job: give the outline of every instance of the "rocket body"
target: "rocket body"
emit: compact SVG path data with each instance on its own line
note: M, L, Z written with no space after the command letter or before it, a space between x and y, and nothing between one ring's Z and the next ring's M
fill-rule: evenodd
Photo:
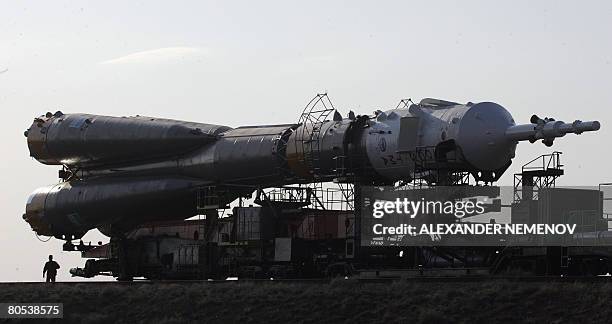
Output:
M145 117L114 117L85 114L64 114L59 112L36 118L26 133L30 155L42 163L63 166L60 176L64 181L59 184L37 190L29 197L24 218L38 234L60 237L79 237L91 229L112 226L118 231L125 231L144 222L171 218L184 219L196 215L195 191L202 186L224 187L226 203L255 189L298 183L320 182L344 179L365 184L388 184L423 177L436 184L444 184L444 175L450 172L470 172L477 180L496 181L509 166L514 155L517 142L541 140L549 142L568 133L580 133L599 129L599 122L576 122L569 124L552 120L536 120L530 124L516 125L510 113L500 105L489 102L461 104L431 99L426 99L407 108L376 112L374 116L361 115L343 119L338 113L333 119L314 123L255 126L232 128L227 126Z

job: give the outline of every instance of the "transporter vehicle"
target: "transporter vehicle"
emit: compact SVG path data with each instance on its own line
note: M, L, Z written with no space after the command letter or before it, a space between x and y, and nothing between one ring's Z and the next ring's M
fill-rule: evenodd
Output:
M319 94L309 102L296 124L232 127L147 117L114 117L85 114L48 113L35 119L25 134L32 157L44 164L61 166L58 184L36 190L29 196L23 217L37 234L65 240L64 250L80 251L87 260L85 267L70 270L76 276L110 275L122 280L143 277L151 279L202 279L231 277L314 277L344 275L384 275L398 271L405 273L442 273L450 268L465 273L499 273L516 266L537 273L606 273L610 267L607 249L598 247L574 249L567 246L427 246L394 244L376 245L364 237L369 188L383 187L420 189L443 187L460 188L465 191L452 199L495 194L493 184L509 169L519 141L552 145L555 138L599 130L598 121L567 123L534 115L529 123L517 125L506 108L491 102L461 104L437 99L423 99L417 104L405 99L394 109L359 116L351 111L345 118L335 109L326 94ZM518 217L544 201L533 194L551 187L562 172L558 152L542 158L557 161L537 170L524 169L521 176L520 199L514 201ZM588 215L601 227L583 229L581 243L590 236L605 237L608 227L601 207L603 199L600 192L587 194L595 212ZM109 244L94 246L82 243L83 235L94 228L111 238Z

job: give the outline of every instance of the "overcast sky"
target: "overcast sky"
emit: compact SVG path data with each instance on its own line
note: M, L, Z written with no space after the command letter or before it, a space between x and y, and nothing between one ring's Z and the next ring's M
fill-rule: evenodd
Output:
M499 183L512 184L512 175L523 162L554 149L562 150L567 175L561 179L560 184L591 185L612 180L610 144L612 119L612 3L608 1L457 1L442 2L324 1L217 1L170 2L84 1L2 1L0 9L0 107L5 119L0 130L2 141L1 169L3 180L0 229L0 281L40 280L46 255L53 253L65 270L84 264L76 253L60 253L61 241L39 242L22 218L27 195L37 187L57 182L57 167L43 165L30 158L23 132L35 117L48 111L81 112L110 115L147 115L236 126L296 122L303 106L318 92L328 92L336 107L344 114L351 108L359 114L394 107L400 99L432 97L461 102L493 101L505 106L519 123L527 123L533 113L567 121L597 119L603 124L600 132L558 139L552 149L538 144L520 143L514 164ZM61 271L57 280L69 280L67 271ZM95 234L85 238L99 240Z

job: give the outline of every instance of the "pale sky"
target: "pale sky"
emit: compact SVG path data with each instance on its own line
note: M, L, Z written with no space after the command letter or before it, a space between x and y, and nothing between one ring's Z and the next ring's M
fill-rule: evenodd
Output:
M508 109L518 123L527 123L533 113L562 120L600 120L602 127L599 132L557 139L553 148L527 143L519 144L516 160L499 184L512 184L512 176L524 162L540 154L560 149L567 173L559 184L584 185L612 182L612 173L608 168L612 155L608 147L612 132L612 3L608 1L428 1L417 2L365 1L176 1L160 3L149 1L7 1L0 1L0 108L5 118L0 130L3 152L0 164L4 185L0 198L2 217L0 224L0 281L40 281L46 256L53 253L62 266L57 280L70 280L66 269L84 264L77 253L61 253L61 241L39 242L22 218L28 194L36 188L57 182L57 167L43 165L30 158L23 133L35 117L48 111L81 112L109 115L146 115L236 126L296 122L304 105L318 92L327 92L343 116L351 109L360 114L394 107L400 99L431 97L461 102L495 101ZM99 240L97 235L87 235L84 240Z

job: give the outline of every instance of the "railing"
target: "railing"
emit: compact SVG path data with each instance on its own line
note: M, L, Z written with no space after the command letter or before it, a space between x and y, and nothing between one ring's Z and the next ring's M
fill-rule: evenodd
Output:
M326 187L321 184L320 186L310 187L305 186L301 187L282 187L265 189L258 193L258 198L259 202L284 203L298 205L309 208L316 209L349 211L354 209L354 192L352 184L337 184L339 187Z
M562 153L558 151L551 152L553 153L541 155L524 164L521 169L521 173L514 174L514 190L513 201L518 202L522 200L537 200L539 196L539 190L543 188L555 187L557 178L563 174L562 165L559 157Z
M563 152L555 151L553 153L547 154L542 155L528 162L522 166L522 172L533 170L540 170L545 171L549 169L559 169L563 167L560 161L560 156ZM539 161L541 161L541 165L539 165Z

